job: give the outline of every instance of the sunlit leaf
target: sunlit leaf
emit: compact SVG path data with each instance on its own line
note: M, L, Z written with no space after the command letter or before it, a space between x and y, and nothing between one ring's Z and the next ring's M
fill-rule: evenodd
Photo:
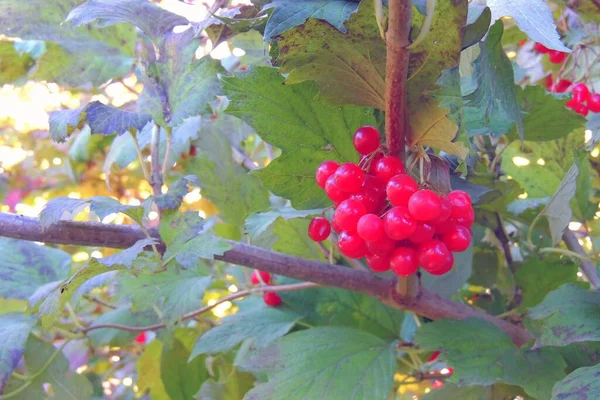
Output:
M8 313L0 314L0 334L3 339L0 343L0 394L4 393L4 388L11 374L18 364L21 359L25 348L25 344L31 330L35 324L36 320L33 316L26 315L14 312L15 313Z

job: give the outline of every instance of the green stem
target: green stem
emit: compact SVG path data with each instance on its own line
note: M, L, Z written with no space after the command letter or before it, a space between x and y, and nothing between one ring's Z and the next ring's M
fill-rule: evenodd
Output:
M299 320L299 321L294 322L297 323L295 324L308 328L313 328L314 326L310 324Z
M162 258L160 253L155 243L155 238L153 238L147 229L143 224L144 223L138 222L136 221L141 230L147 238L152 240L153 241L151 245L154 255L160 265L162 265Z
M139 145L139 144L135 135L131 132L132 137L135 145L137 154L140 161L141 168L145 179L150 182L150 174L144 162L142 150Z
M166 144L165 157L163 161L162 169L162 173L163 179L164 180L168 171L169 167L170 168L169 164L169 160L172 146L172 128L168 127L166 130Z
M66 308L69 315L75 325L79 328L83 328L84 326L79 320L73 308L69 302L68 301L65 305L65 309Z
M70 339L78 339L83 338L86 336L84 334L80 333L74 333L70 331L64 329L57 326L55 326L51 328L63 337Z
M414 365L410 362L406 360L402 357L397 357L398 360L405 365L412 371L416 369L415 365Z
M544 213L539 213L534 219L529 227L529 229L527 235L527 244L530 250L534 252L535 247L534 247L532 239L532 235L534 230L534 228L539 221L543 214Z
M426 7L426 15L420 30L417 37L413 43L408 46L408 49L412 49L419 45L426 37L430 31L432 25L435 8L437 0L427 0Z
M18 373L14 371L12 373L12 377L13 377L19 380L24 380L24 381L28 380L28 377L24 375Z

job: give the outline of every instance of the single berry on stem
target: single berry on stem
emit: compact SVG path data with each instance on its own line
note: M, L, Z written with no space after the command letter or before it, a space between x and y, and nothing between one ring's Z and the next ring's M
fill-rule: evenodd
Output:
M353 141L354 146L358 153L365 155L369 154L373 152L379 148L380 142L380 137L379 133L377 129L371 126L361 126L355 133Z
M135 339L135 342L139 344L144 344L146 341L146 336L145 332L141 332Z
M357 225L360 218L365 215L367 211L363 203L355 199L347 199L338 205L334 213L333 219L335 222L343 231L356 232Z
M438 269L434 270L428 271L431 275L438 276L444 275L452 270L454 263L454 256L452 252L450 252L450 253L444 264L441 265Z
M563 63L566 57L566 53L555 50L550 50L548 54L550 62L556 64L558 64Z
M432 221L438 218L441 212L441 199L436 193L430 190L420 190L412 195L409 200L408 207L410 214L415 220L422 221Z
M386 156L376 161L374 165L372 173L374 175L381 181L385 184L394 176L399 174L403 174L405 171L404 165L400 159L394 156Z
M466 227L461 225L457 225L450 231L444 234L442 238L443 243L447 246L450 251L456 252L460 252L464 251L469 247L471 243L472 235L470 229Z
M368 266L375 272L387 272L390 268L390 259L388 255L381 255L370 253L366 257L366 261Z
M392 205L397 206L408 206L409 199L413 194L417 192L419 188L417 183L410 175L400 174L392 177L388 182L386 188L387 197Z
M345 192L354 193L358 191L362 186L365 180L365 174L362 170L357 164L351 163L345 163L339 167L334 174L335 181L339 188Z
M266 305L273 307L280 305L282 302L282 300L278 294L273 292L265 292L263 295L263 299Z
M261 277L263 282L267 285L271 283L271 274L268 272L260 270L254 270L251 275L251 280L252 284L257 285L261 283Z
M400 246L393 251L390 258L390 262L391 270L397 275L405 277L409 276L417 272L418 266L417 253L411 247Z
M447 195L447 197L451 204L451 218L459 218L465 215L468 211L472 209L472 204L470 196L466 192L458 190L454 190Z
M401 240L409 238L415 231L417 227L417 222L411 215L407 207L397 206L389 210L384 217L384 228L388 237L394 240Z
M338 246L341 253L350 258L358 259L364 257L367 253L367 248L365 242L356 233L352 233L344 231L338 236Z
M383 239L386 235L384 228L384 224L381 218L374 214L366 214L359 219L357 226L357 233L363 240L368 241L375 241Z
M326 161L319 165L316 171L316 176L315 174L316 181L319 186L324 189L328 178L334 174L337 169L341 165L334 161Z
M433 274L440 270L445 269L450 261L453 261L452 253L442 241L434 239L422 244L417 251L419 265L428 272Z
M317 217L312 219L309 225L308 230L308 234L311 239L316 242L320 242L323 241L329 237L331 230L331 226L328 220L322 217Z

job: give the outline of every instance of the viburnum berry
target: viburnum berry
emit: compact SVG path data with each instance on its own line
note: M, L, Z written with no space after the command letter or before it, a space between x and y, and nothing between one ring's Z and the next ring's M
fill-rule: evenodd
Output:
M589 114L589 108L587 104L578 104L574 109L575 112L581 115L586 116Z
M437 219L433 222L437 224L446 221L449 217L450 219L452 209L452 205L449 199L445 196L440 198L440 214Z
M419 190L410 197L408 205L408 209L411 215L415 220L422 221L432 221L438 218L441 212L441 199L436 193L430 190Z
M544 54L548 53L551 50L542 44L538 42L536 42L534 46L535 50L539 53Z
M589 111L591 111L596 113L600 112L600 94L593 94L588 101L587 106L588 104Z
M357 152L363 155L369 154L375 151L379 147L380 143L380 137L379 133L377 129L371 126L361 126L355 133L353 141L354 146Z
M357 233L351 233L344 230L338 237L338 246L341 253L348 257L357 259L364 257L367 253L367 249L365 241L360 238Z
M417 251L418 259L418 264L424 269L432 274L437 274L442 270L446 270L448 263L453 262L453 257L452 253L442 241L434 239L421 245ZM451 265L444 273L449 271L452 267Z
M394 176L399 174L403 174L405 171L404 165L400 159L394 156L385 156L378 160L374 163L372 174L385 184Z
M468 211L472 209L472 204L470 196L466 192L458 190L454 190L447 195L447 197L451 204L451 214L450 216L454 219L459 218L465 215Z
M456 252L460 252L464 251L469 247L471 242L472 236L470 229L464 226L460 225L456 225L452 230L444 234L442 238L443 243L447 246L450 251Z
M260 270L254 270L251 275L251 281L253 285L257 285L261 283L261 279L267 285L271 283L271 274L268 272Z
M393 251L390 258L390 262L391 270L397 275L406 277L413 274L417 272L419 263L418 264L417 253L411 247L400 246Z
M435 221L432 223L434 228L435 234L436 235L442 235L452 230L457 224L457 222L451 219L447 219L449 220L439 222Z
M562 93L567 91L572 84L573 83L569 80L561 79L554 84L550 90L557 93Z
M381 218L374 214L366 214L361 217L358 222L357 227L357 233L363 240L368 241L375 241L380 240L385 237L386 234L384 228L384 224Z
M146 336L145 332L141 332L135 339L135 342L139 344L144 344L146 341Z
M319 165L316 171L315 178L316 176L316 181L319 186L324 189L327 181L330 176L332 176L340 165L340 164L334 161L326 161Z
M375 272L387 272L390 268L390 259L388 255L381 255L370 253L366 257L366 261L368 266Z
M368 213L378 213L386 205L386 200L385 185L374 177L367 175L365 178L365 182L360 190L349 197L363 203Z
M417 183L410 175L400 174L392 177L388 182L386 186L386 194L391 204L395 206L408 206L409 199L413 194L417 192L419 188Z
M548 56L551 63L558 64L563 63L566 57L566 53L559 51L555 50L551 50L548 52Z
M370 241L366 242L367 247L370 252L374 254L381 255L388 255L393 251L396 246L396 241L390 238L386 234L382 239L374 241Z
M580 82L581 83L577 83L572 87L571 91L573 94L573 98L577 100L577 101L581 103L586 102L590 99L591 95L591 94L588 87L584 84Z
M384 228L388 237L394 240L401 240L406 239L414 233L417 227L417 222L411 215L407 207L397 206L389 210L385 215L383 219L384 221Z
M318 242L323 241L329 237L331 230L331 226L328 220L322 217L317 217L312 219L309 225L308 230L308 235L313 241Z
M357 224L360 218L367 213L366 209L362 202L354 199L347 199L338 205L334 213L333 219L342 230L352 232L356 232Z
M265 292L263 295L263 300L267 306L275 307L282 303L282 299L281 298L277 293L271 292Z
M337 233L341 233L343 230L336 224L335 220L332 219L331 222L331 228Z
M333 201L335 205L337 205L348 198L351 195L343 190L338 186L333 175L327 179L325 187L325 192L329 198Z
M439 356L441 353L442 352L438 350L433 353L432 354L427 360L427 362L431 362L436 360Z
M362 170L357 164L351 163L344 163L335 171L334 176L336 183L340 189L346 192L353 193L357 192L362 186L365 181L365 174Z
M435 233L434 226L430 223L420 221L417 223L417 227L415 231L409 238L409 242L416 244L420 244L428 241L432 239Z
M474 212L472 208L470 208L462 217L458 218L452 218L450 219L458 225L461 225L466 227L469 228L471 227L474 221L475 217Z

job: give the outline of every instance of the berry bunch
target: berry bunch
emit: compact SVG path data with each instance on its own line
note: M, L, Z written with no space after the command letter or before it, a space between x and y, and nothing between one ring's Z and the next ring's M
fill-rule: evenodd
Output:
M251 281L253 285L258 285L262 284L269 285L271 284L271 276L269 272L258 270L254 270L251 275ZM277 293L271 292L265 292L263 295L263 300L266 305L273 307L278 306L282 301L281 297Z
M360 164L348 163L340 165L334 161L325 161L316 169L316 181L334 203L335 209L331 223L323 217L314 218L309 225L308 234L312 240L319 242L328 238L332 229L338 233L338 245L341 253L351 258L365 258L372 271L381 272L391 270L399 276L408 276L416 272L419 266L434 275L441 275L450 271L454 262L453 252L461 252L467 249L471 242L471 226L474 220L474 213L469 194L456 190L443 197L428 188L423 188L410 176L406 174L403 162L395 156L384 156L379 149L379 133L374 127L364 126L357 130L354 137L354 146L361 155Z
M541 54L548 54L549 62L556 64L560 64L564 62L568 53L560 52L562 51L548 49L547 47L540 43L535 43L534 47L537 52Z

